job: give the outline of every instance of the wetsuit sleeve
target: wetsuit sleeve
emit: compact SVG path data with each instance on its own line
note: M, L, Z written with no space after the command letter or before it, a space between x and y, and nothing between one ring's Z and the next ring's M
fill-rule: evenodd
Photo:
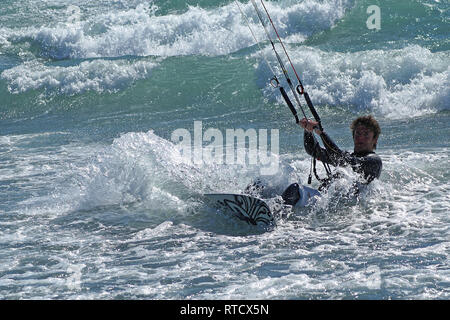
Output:
M320 136L325 147L328 157L329 163L335 166L344 166L349 163L351 159L351 155L349 152L343 151L339 148L329 136L324 132L323 131L321 135Z
M325 149L321 147L320 146L315 137L314 134L311 133L305 130L304 133L304 146L307 153L316 159L326 163L330 163L329 160L328 155Z
M343 166L347 164L348 158L350 154L339 149L329 136L324 132L322 132L321 137L325 147L325 149L320 146L313 134L305 130L304 135L304 143L306 152L318 160L335 166Z

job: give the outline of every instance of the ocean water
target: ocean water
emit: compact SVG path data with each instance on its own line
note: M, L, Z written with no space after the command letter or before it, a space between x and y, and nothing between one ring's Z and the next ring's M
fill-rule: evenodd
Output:
M240 2L260 45L255 42L234 0L153 1L149 0L0 0L0 299L450 299L450 182L450 55L449 2L444 0L285 0L265 2L293 62L322 119L326 131L342 149L353 149L349 124L357 115L374 114L382 128L377 150L383 161L383 173L357 198L342 197L354 177L348 170L314 206L278 217L274 230L255 229L211 206L202 195L209 192L240 192L262 173L258 165L194 161L175 138L177 132L190 133L194 145L195 127L225 134L227 129L254 129L258 132L279 132L269 151L277 161L277 171L263 178L279 191L293 182L306 183L311 164L302 144L302 133L278 92L270 86L271 70L260 56L265 55L281 80L281 72L250 1ZM375 5L380 9L379 24L371 23L368 7ZM213 141L200 135L200 142L204 148ZM224 147L233 145L223 140Z

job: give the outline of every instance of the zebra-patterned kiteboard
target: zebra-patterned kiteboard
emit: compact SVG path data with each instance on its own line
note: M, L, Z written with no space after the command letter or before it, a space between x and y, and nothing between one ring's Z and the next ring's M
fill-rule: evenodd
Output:
M275 225L275 221L269 207L263 200L246 195L238 194L205 194L205 197L212 201L216 205L225 210L232 213L238 218L245 221L249 224L254 225L266 226Z

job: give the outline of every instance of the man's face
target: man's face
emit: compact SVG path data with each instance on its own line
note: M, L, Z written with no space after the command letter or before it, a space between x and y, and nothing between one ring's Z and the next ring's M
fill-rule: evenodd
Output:
M374 149L377 142L377 138L374 138L374 132L368 128L362 125L358 125L360 126L357 126L354 132L354 152L356 153L367 152L372 152Z

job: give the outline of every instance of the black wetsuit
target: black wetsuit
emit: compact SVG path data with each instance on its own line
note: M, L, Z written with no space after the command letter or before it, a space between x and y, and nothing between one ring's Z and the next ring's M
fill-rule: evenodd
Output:
M313 134L305 130L304 135L304 143L306 152L318 160L331 165L343 167L350 166L355 172L360 174L363 179L362 184L368 184L380 176L382 168L382 161L380 157L373 152L353 153L348 153L350 152L340 150L326 133L322 131L321 138L324 144L325 148L320 147L320 146ZM321 187L322 189L326 187L327 181Z
M304 135L304 143L306 152L318 160L331 165L343 167L350 166L356 173L360 174L362 179L354 183L351 193L355 195L359 193L361 185L367 185L376 178L379 178L382 168L382 162L380 157L373 152L355 153L351 153L340 150L326 133L322 131L321 138L324 144L325 148L321 147L313 134L305 130ZM300 198L299 190L300 186L296 183L289 186L281 195L285 203L291 205L295 205ZM320 191L327 189L330 184L334 179L339 178L339 174L337 173L323 180L321 186L317 189Z
M380 157L373 152L355 153L351 153L340 150L326 133L322 131L321 138L324 144L325 148L321 147L313 134L305 130L304 137L304 143L306 152L318 160L331 165L343 167L350 166L357 173L361 175L361 179L355 183L351 194L358 194L361 185L366 185L373 181L375 178L379 178L382 168L382 161ZM281 195L285 203L294 206L300 198L300 187L298 183L292 183ZM335 174L322 181L321 187L317 188L321 191L326 189L334 179L338 178L340 174ZM261 190L264 188L259 182L255 182L247 187L246 192L250 194L250 190Z

